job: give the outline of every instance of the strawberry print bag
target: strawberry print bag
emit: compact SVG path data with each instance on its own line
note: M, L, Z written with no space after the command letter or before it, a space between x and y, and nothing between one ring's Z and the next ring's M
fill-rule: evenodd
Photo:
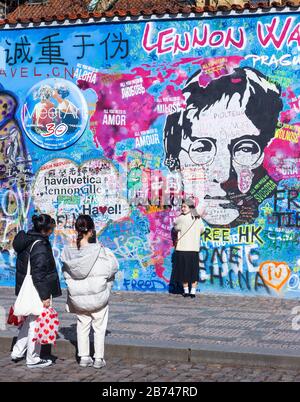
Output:
M44 308L42 313L36 320L35 336L33 341L42 344L40 345L51 344L56 344L56 339L58 334L59 322L58 315L54 308Z

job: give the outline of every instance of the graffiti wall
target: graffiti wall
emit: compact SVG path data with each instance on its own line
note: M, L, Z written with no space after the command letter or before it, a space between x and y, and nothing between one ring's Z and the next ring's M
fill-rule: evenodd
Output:
M120 262L120 270L116 277L115 290L164 292L176 290L172 280L173 249L171 231L174 219L179 215L182 197L193 196L204 211L205 231L200 240L199 268L201 274L200 291L283 297L299 297L300 293L300 182L300 18L298 14L280 14L194 19L109 23L2 30L0 41L0 132L1 139L0 168L0 286L13 286L15 257L11 241L19 229L30 229L31 216L35 211L51 214L57 221L55 235L51 238L58 267L61 271L60 255L64 244L74 237L74 221L80 213L90 214L96 222L98 240L114 251Z

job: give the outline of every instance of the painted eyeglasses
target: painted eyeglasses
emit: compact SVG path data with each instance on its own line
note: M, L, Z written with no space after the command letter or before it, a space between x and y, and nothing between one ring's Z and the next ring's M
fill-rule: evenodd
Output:
M232 158L237 164L250 167L255 165L262 155L262 151L259 144L255 141L251 139L243 139L234 144L230 151L231 151ZM199 138L190 145L189 150L189 155L191 159L195 164L200 165L210 165L214 160L217 152L217 148L215 143L211 139L205 138Z

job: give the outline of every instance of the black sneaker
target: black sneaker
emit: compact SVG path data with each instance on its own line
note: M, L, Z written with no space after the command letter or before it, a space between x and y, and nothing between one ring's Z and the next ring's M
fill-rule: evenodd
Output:
M190 296L190 294L188 293L183 293L183 297L185 298Z
M40 361L38 363L34 364L27 364L27 367L31 369L36 368L44 368L52 365L52 361L50 360L46 360L40 359Z
M190 294L190 297L194 299L196 296L195 294Z
M17 363L25 359L25 356L20 357L16 357L12 356L11 357L12 362Z

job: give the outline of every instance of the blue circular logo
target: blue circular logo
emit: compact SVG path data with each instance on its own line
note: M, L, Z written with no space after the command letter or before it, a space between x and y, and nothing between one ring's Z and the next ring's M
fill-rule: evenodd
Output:
M28 137L37 145L42 148L50 150L58 150L66 148L75 143L82 135L87 125L88 119L88 107L85 99L78 87L73 83L63 79L47 79L33 86L27 95L26 100L22 108L22 121L23 127Z

